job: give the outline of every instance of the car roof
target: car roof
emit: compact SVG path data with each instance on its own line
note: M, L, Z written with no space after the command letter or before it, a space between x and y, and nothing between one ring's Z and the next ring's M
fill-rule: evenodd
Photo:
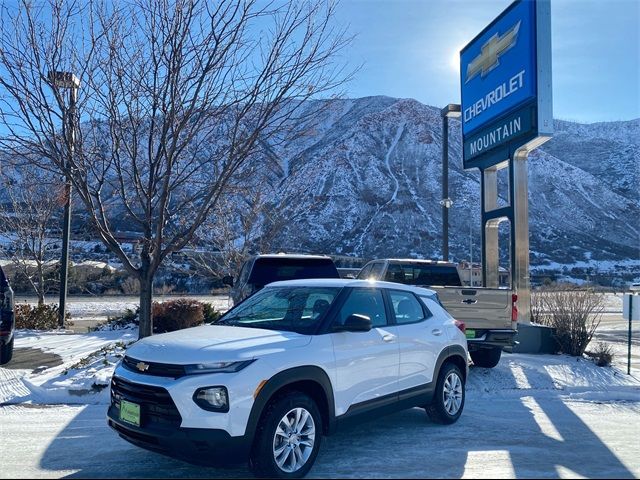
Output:
M281 281L270 283L265 287L283 287L290 286L305 287L303 286L314 287L348 287L352 288L357 287L376 287L400 290L409 291L419 294L436 294L435 291L427 288L391 282L372 280L344 279L343 278L335 279L326 279L305 279Z
M437 265L456 266L456 264L452 262L443 261L439 260L421 259L409 258L385 258L383 259L371 260L374 261L383 261L396 262L407 263L424 264Z
M323 255L291 254L279 253L277 254L259 254L255 256L256 259L261 258L287 258L292 259L290 258L297 259L331 259L331 257Z

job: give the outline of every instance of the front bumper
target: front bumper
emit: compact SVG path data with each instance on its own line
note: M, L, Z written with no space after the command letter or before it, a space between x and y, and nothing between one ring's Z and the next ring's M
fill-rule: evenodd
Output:
M246 461L252 442L245 436L231 437L227 431L221 429L181 427L182 418L168 392L163 388L133 383L116 377L112 389L112 400L107 413L109 426L113 429L124 439L137 446L159 453L200 465L224 465ZM139 427L120 420L120 403L122 399L137 403L141 406L141 423Z

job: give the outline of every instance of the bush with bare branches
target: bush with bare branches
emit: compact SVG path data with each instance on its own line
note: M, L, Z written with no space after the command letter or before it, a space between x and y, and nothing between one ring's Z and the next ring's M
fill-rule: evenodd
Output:
M604 308L604 299L602 294L597 293L590 289L582 289L569 286L559 286L552 289L536 292L532 297L532 319L538 323L553 327L555 331L555 336L563 353L575 356L582 356L600 322Z
M593 359L597 366L607 367L611 365L614 356L613 347L609 344L602 342L598 342L595 347L592 351L585 351L586 355Z

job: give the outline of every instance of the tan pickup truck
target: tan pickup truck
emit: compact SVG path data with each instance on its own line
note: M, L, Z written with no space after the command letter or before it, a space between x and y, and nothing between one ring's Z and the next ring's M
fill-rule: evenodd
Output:
M410 259L379 259L367 263L358 274L359 279L373 279L426 287L430 288L437 292L441 303L454 318L465 322L468 347L473 363L479 367L492 368L498 364L503 348L513 346L517 328L517 311L515 303L517 298L510 289L462 286L456 265L448 262Z

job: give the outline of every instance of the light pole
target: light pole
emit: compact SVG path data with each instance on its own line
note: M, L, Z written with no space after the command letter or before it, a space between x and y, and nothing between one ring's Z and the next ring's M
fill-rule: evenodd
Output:
M445 262L449 260L448 215L449 209L452 205L452 201L449 197L448 186L448 135L449 117L460 117L461 113L461 106L458 104L449 104L441 110L443 130L442 135L442 199L439 203L442 205L443 235L442 255Z
M76 127L75 123L77 98L80 81L72 72L53 71L48 73L48 78L52 86L62 89L69 89L69 108L63 108L63 132L68 151L65 160L65 164L64 168L66 177L65 186L65 197L63 227L62 252L60 276L59 317L58 322L59 328L64 328L66 308L66 303L68 276L69 244L71 221L71 202L72 186L69 172L72 166L72 160L74 153Z

